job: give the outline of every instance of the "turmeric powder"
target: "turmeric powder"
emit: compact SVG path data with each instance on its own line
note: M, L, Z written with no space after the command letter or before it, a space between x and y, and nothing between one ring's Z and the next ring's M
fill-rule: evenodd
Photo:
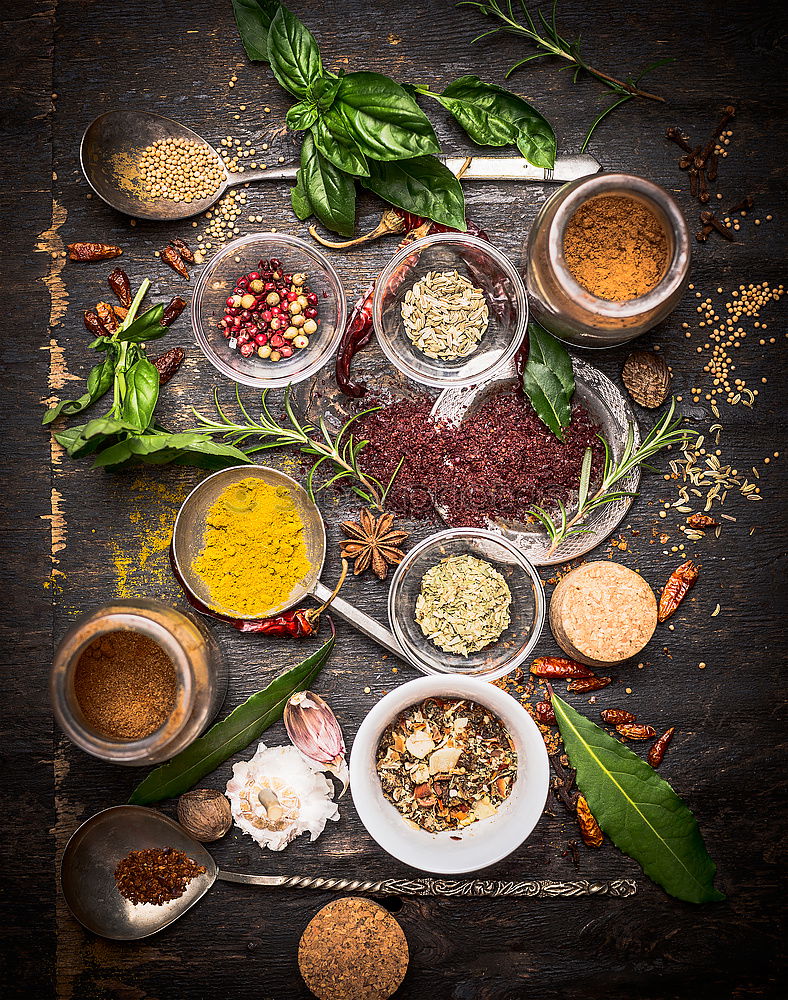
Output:
M290 492L285 486L275 487L258 478L249 477L227 488L207 511L202 550L192 567L208 588L212 605L218 610L245 618L266 616L286 606L293 590L310 570L304 539L304 527Z

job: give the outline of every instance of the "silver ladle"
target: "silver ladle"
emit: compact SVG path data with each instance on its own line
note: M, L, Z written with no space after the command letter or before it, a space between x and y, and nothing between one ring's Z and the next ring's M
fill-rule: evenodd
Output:
M293 876L251 875L220 870L205 847L189 836L180 825L157 811L141 806L123 805L109 808L96 814L81 825L68 841L61 864L61 886L66 901L75 917L90 931L103 937L118 940L135 940L154 934L175 921L203 897L217 880L269 888L293 888L354 893L359 892L386 895L571 897L593 895L627 897L637 893L637 883L629 879L618 879L608 882L581 880L562 882L539 880L506 881L476 880L459 881L417 876L412 878L371 880ZM206 869L206 873L192 880L181 897L161 905L132 903L120 895L113 878L117 864L132 851L168 847L180 850Z
M217 150L195 131L172 119L152 112L133 110L116 110L101 114L85 129L80 148L80 161L85 177L96 194L116 210L136 218L163 221L187 218L206 212L229 188L262 180L278 181L295 179L298 167L294 165L262 169L244 168L243 172L225 171L227 177L208 197L187 202L160 198L143 198L122 187L118 166L121 162L132 163L144 148L161 139L186 139L211 151L222 164ZM553 169L534 168L521 157L442 157L443 162L455 173L463 169L463 180L510 180L543 183L561 183L599 172L600 163L587 153L557 157Z

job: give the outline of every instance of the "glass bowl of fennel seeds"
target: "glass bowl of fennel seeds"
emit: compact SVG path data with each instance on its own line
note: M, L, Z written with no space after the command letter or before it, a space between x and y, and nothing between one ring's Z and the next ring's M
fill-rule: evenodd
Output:
M388 612L392 631L412 662L427 673L473 676L490 681L506 675L528 660L544 626L546 597L539 577L527 556L510 541L492 531L478 528L453 528L436 533L409 550L393 576L388 598Z

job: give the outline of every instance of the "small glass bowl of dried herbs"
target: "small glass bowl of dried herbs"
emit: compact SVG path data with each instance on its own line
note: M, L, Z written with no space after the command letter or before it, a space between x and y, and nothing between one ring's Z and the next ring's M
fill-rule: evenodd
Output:
M542 631L545 613L545 599L541 581L527 557L501 534L480 528L457 528L436 533L409 551L394 573L389 593L388 610L392 631L409 656L424 672L470 675L490 680L505 676L527 660Z

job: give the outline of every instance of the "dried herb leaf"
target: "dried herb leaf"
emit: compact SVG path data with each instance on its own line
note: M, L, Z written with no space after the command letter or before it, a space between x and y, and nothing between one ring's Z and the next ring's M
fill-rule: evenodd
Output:
M564 441L564 430L571 421L571 401L575 387L571 357L562 345L536 322L532 321L529 325L529 356L523 375L523 388L540 420L552 431L559 440Z

